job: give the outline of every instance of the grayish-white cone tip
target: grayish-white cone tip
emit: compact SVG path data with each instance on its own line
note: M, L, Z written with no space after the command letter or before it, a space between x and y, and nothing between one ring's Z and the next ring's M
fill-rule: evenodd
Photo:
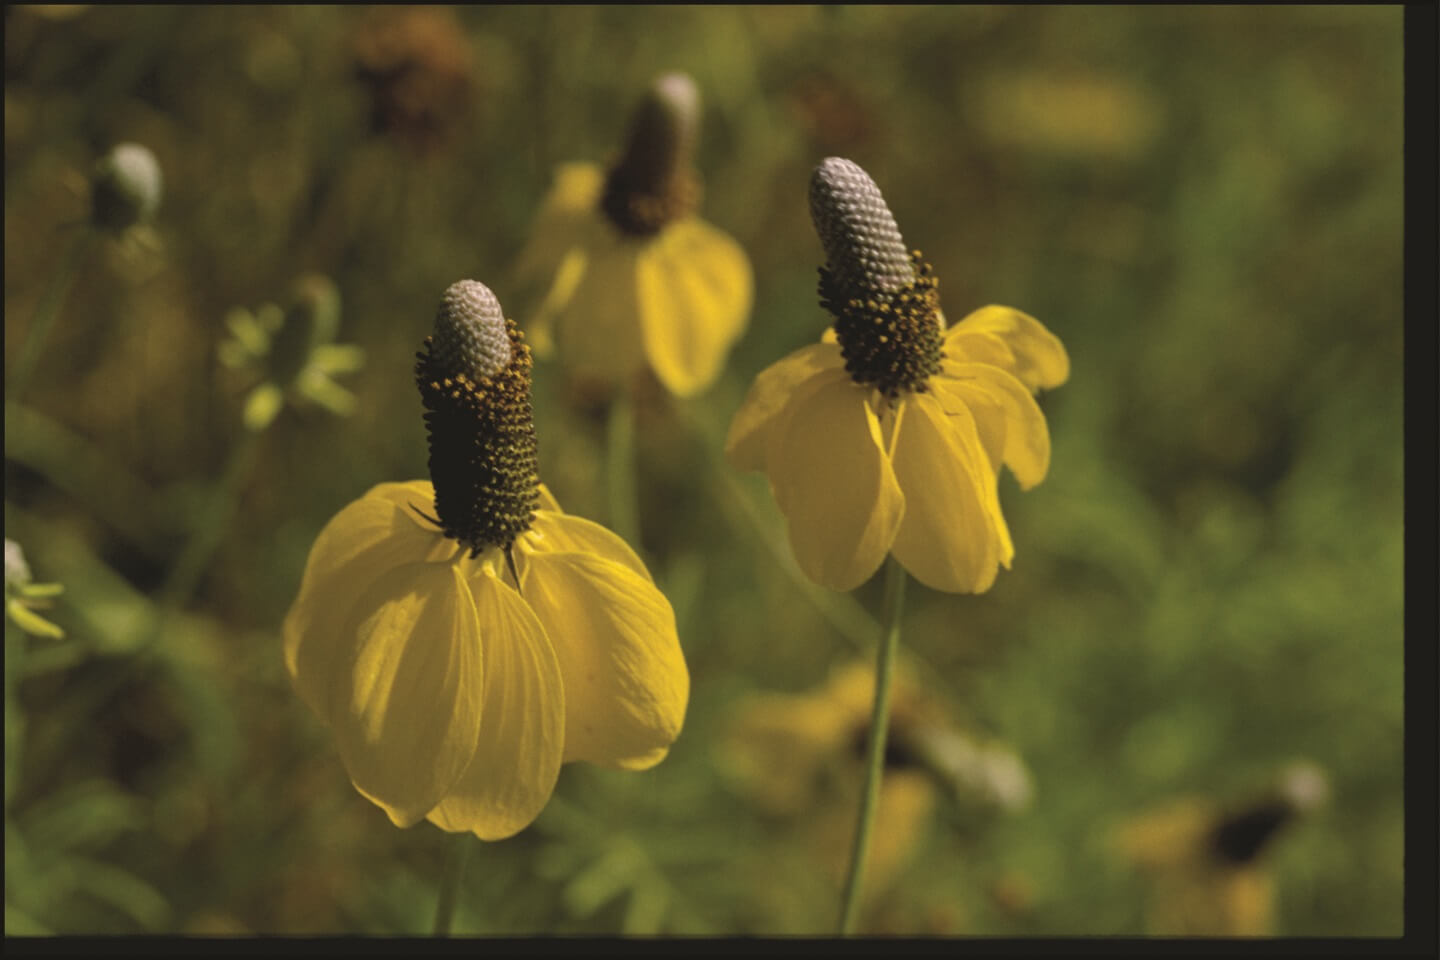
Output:
M31 582L31 573L21 547L16 541L6 538L4 542L4 579L7 587L15 587L22 586Z
M679 72L671 72L659 76L652 85L651 90L652 96L667 108L671 116L678 119L692 131L700 114L700 96L697 85L689 75Z
M501 305L491 290L482 283L472 280L460 280L446 290L436 316L431 352L440 369L452 375L463 374L476 381L496 375L510 363L512 354Z
M809 184L809 202L812 219L826 254L828 267L844 291L860 287L893 293L915 279L908 250L894 218L875 182L862 168L848 159L830 156L815 168Z
M163 191L163 178L159 164L151 150L143 145L132 143L120 143L97 162L93 184L93 215L99 226L121 230L153 218L160 204Z

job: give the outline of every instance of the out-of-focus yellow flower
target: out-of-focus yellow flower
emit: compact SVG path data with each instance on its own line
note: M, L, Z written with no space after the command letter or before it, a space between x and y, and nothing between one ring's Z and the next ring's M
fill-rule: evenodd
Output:
M4 542L4 578L6 615L26 633L55 639L63 638L64 631L34 611L50 606L55 597L63 592L63 585L55 583L35 583L21 547L16 541L6 538Z
M618 381L647 366L668 391L682 397L704 390L718 377L730 348L746 327L752 300L752 271L746 254L730 236L698 217L699 181L692 164L700 114L699 95L689 76L672 72L657 79L635 114L627 151L608 172L593 164L575 163L561 166L515 268L517 283L539 300L526 325L540 357L555 351L566 365L581 373Z
M1276 788L1257 800L1237 809L1223 810L1211 802L1195 797L1181 798L1119 826L1113 838L1117 850L1147 876L1146 924L1148 934L1168 936L1266 936L1274 934L1274 881L1265 854L1282 828L1323 803L1329 791L1323 773L1309 763L1298 763L1283 771Z
M284 621L285 661L298 693L335 732L343 762L356 788L403 828L426 818L443 829L493 840L513 835L534 820L550 797L562 762L580 761L639 771L660 762L679 733L688 699L688 678L671 607L638 557L619 537L595 523L564 513L535 475L535 440L530 408L530 355L519 332L484 285L465 280L450 287L415 371L428 414L433 482L381 483L329 521L312 548L297 598Z
M774 817L806 817L808 835L818 859L838 878L845 870L860 790L874 685L874 668L863 662L836 667L823 687L805 694L758 694L742 705L718 752L721 769L759 809ZM1030 800L1029 776L1018 756L1000 744L982 744L951 727L941 707L917 682L912 671L903 665L894 675L891 724L867 875L875 891L886 887L918 848L940 797L945 794L991 808L1017 810Z
M984 306L947 330L930 266L905 247L888 207L868 174L851 161L830 157L815 170L810 191L812 215L828 256L821 273L821 303L836 320L819 343L802 348L760 373L730 427L726 454L737 468L764 470L786 522L799 567L819 585L847 591L867 580L891 551L909 573L931 588L952 592L983 592L992 585L999 565L1009 566L1014 550L998 499L998 469L1003 462L1027 490L1047 473L1051 446L1046 421L1032 394L1066 381L1070 362L1061 342L1037 320L1011 307Z
M355 345L333 343L340 321L339 292L328 278L318 275L306 275L297 282L290 309L284 310L275 304L265 304L253 312L237 307L225 318L232 337L218 345L221 363L234 369L252 366L262 370L262 380L247 394L242 413L243 424L251 431L260 431L269 426L282 408L287 397L314 403L339 416L347 416L355 410L355 396L331 378L363 368L364 350Z

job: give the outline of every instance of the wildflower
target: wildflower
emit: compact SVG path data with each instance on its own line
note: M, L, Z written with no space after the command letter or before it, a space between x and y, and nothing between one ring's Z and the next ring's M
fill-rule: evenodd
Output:
M366 19L353 36L352 47L355 74L370 90L370 125L374 132L391 136L423 155L451 141L467 117L472 98L472 58L464 31L452 10L413 8L386 12Z
M268 303L253 312L237 307L225 319L233 338L220 343L219 356L224 365L235 368L253 365L263 369L262 379L247 395L242 416L245 426L252 431L264 430L275 419L287 396L316 403L340 417L352 414L356 401L350 392L333 381L332 377L362 368L365 354L360 346L333 344L339 326L340 306L338 290L327 277L307 274L297 282L289 311Z
M796 560L811 580L837 590L850 590L867 580L890 552L912 576L935 590L982 593L991 586L1001 563L1008 568L1014 551L998 499L998 469L1003 462L1026 490L1044 479L1051 449L1046 421L1032 394L1065 382L1070 362L1060 341L1035 319L1011 307L984 306L948 329L940 309L936 279L918 251L907 251L892 215L870 176L849 160L829 157L815 171L810 184L810 209L828 259L820 271L820 301L835 321L819 343L802 348L760 373L728 430L727 455L737 468L764 470L787 524Z
M463 280L448 289L415 370L429 432L431 482L383 483L346 507L326 525L312 549L297 598L284 622L285 662L300 696L333 728L344 764L356 788L403 828L426 818L448 832L473 832L487 841L511 836L529 824L546 804L563 762L580 761L637 771L661 761L680 730L688 697L688 677L671 608L634 552L608 529L564 512L536 475L535 438L530 402L531 351L486 286Z
M34 612L49 606L53 598L63 592L63 585L52 583L35 583L21 547L16 541L6 538L4 544L5 612L15 624L28 634L58 639L65 635L62 629Z
M1283 769L1273 788L1247 804L1225 810L1202 798L1184 797L1123 824L1113 835L1117 850L1147 875L1146 923L1149 934L1171 936L1265 936L1273 933L1274 880L1266 857L1283 828L1324 804L1329 790L1324 774L1314 765L1301 762Z
M163 179L160 167L153 153L141 144L122 143L115 146L97 162L92 182L92 221L95 226L118 233L149 222L157 212L163 192Z
M747 323L752 297L752 271L744 252L732 238L698 217L700 183L692 159L698 137L699 93L690 77L673 72L657 78L634 115L627 150L608 172L584 163L562 165L516 267L517 282L535 291L540 301L527 325L542 357L554 349L571 369L606 379L622 379L647 366L667 390L680 397L707 388L719 374L728 351Z
M763 811L777 817L805 816L811 827L816 854L837 875L841 872L859 790L874 687L874 671L870 664L850 663L835 669L821 689L799 694L762 694L743 706L721 748L720 765L735 784ZM1029 802L1030 778L1020 758L1002 744L982 743L954 728L935 699L922 687L911 670L899 670L896 675L892 706L894 714L885 756L886 775L881 784L870 870L876 888L884 887L915 852L942 795L985 809L1015 811Z

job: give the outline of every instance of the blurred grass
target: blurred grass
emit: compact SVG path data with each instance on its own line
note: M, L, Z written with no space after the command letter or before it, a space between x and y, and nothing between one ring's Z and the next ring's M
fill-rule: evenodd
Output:
M714 752L745 692L811 689L857 648L809 599L763 539L784 528L759 476L726 477L713 451L755 372L819 334L815 242L803 200L809 171L824 155L848 155L876 177L907 237L935 263L951 320L985 303L1008 303L1041 318L1069 347L1073 379L1043 399L1055 446L1050 478L1026 496L1001 481L1017 561L981 598L911 591L902 643L926 662L957 723L1013 743L1037 783L1028 812L978 821L947 810L894 887L875 896L863 929L898 932L1034 935L1140 933L1145 885L1104 841L1109 828L1178 794L1242 797L1290 758L1310 757L1331 776L1332 804L1276 844L1277 934L1382 935L1401 931L1401 9L1393 7L480 7L445 11L430 55L443 69L427 126L376 131L355 63L358 38L403 10L332 7L84 7L69 14L5 7L5 349L8 369L86 205L92 161L120 139L154 149L167 184L152 243L97 244L70 293L26 397L6 410L6 536L22 542L38 579L67 585L53 616L67 640L29 643L18 695L26 720L17 789L7 811L7 932L417 933L429 925L446 836L426 826L401 833L350 787L325 733L287 686L277 630L317 530L372 483L424 476L425 452L410 368L440 292L462 276L486 281L514 315L506 273L558 162L611 158L638 90L663 69L686 69L704 92L705 216L742 242L756 267L756 310L721 382L697 399L642 408L639 439L643 548L674 603L695 686L685 732L669 760L644 775L566 767L552 806L520 837L475 849L455 923L458 932L825 933L839 898L792 824L765 819L715 772ZM279 299L303 270L327 273L342 291L342 340L367 350L354 417L288 409L264 436L235 521L185 613L136 668L134 639L240 434L239 409L250 383L215 360L228 309ZM535 401L542 476L569 510L604 520L603 429L556 367L537 368ZM834 603L862 639L879 599L875 582Z

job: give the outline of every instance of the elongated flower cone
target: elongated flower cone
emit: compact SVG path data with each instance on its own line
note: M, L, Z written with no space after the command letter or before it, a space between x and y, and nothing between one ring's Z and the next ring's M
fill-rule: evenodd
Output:
M938 279L919 251L907 251L892 213L870 175L849 160L831 157L814 169L809 190L810 209L826 258L820 272L819 298L834 322L817 343L801 349L761 372L731 423L726 454L737 468L763 470L786 521L791 545L800 567L813 581L836 590L853 590L872 576L889 553L922 584L947 592L978 593L990 589L1000 566L1009 567L1015 552L999 502L998 473L1003 463L1027 490L1046 476L1050 454L1048 426L1033 394L1067 380L1070 362L1060 341L1035 319L1011 307L985 306L948 328L940 304Z

